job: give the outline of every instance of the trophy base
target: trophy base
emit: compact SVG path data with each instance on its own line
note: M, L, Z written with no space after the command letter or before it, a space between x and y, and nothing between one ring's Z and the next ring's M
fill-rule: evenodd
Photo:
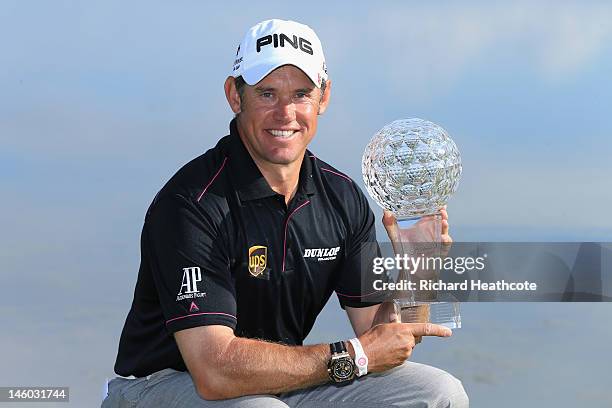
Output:
M428 322L444 326L453 329L461 328L461 324L460 303L450 294L440 294L435 301L416 301L411 299L405 298L394 299L395 309L396 314L400 317L400 322L409 323Z

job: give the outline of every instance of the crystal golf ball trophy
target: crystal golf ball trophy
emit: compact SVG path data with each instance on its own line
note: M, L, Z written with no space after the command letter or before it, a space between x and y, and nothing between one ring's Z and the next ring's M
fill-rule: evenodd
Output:
M443 128L429 121L414 118L393 121L375 134L364 151L362 162L362 172L366 188L371 197L382 207L394 214L395 220L385 224L395 254L405 257L439 257L449 247L442 242L442 210L450 197L456 190L462 169L460 154L454 142ZM407 280L415 282L413 289L394 294L393 299L396 311L403 322L422 322L427 321L453 328L461 327L459 304L451 294L419 289L418 282L422 280L436 280L440 271L433 267L417 267L418 271L399 268L398 281Z

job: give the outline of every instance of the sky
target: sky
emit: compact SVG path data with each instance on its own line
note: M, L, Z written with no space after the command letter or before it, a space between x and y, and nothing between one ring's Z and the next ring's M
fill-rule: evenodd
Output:
M3 357L12 363L0 367L0 385L24 379L36 356L44 367L40 379L52 379L59 355L71 361L60 378L72 381L79 398L91 398L91 389L112 370L116 341L130 303L139 259L138 241L145 210L159 188L180 166L213 146L226 133L232 116L223 95L223 83L230 70L237 45L249 26L268 18L293 19L309 25L317 32L323 44L332 85L332 103L321 119L311 150L360 183L362 151L375 132L394 119L420 117L445 127L461 151L464 171L456 194L449 201L450 228L455 240L506 241L612 241L612 218L607 211L612 199L608 181L612 173L612 118L609 113L612 93L612 4L605 2L349 2L268 2L138 1L0 1L0 175L2 206L0 217L0 312L12 328L0 337ZM79 362L94 345L100 350L86 367ZM41 330L48 334L48 348L38 347ZM314 339L324 334L325 322L315 328ZM576 325L585 308L572 314ZM483 311L470 305L477 319ZM599 338L612 340L609 329ZM475 333L462 329L466 339Z

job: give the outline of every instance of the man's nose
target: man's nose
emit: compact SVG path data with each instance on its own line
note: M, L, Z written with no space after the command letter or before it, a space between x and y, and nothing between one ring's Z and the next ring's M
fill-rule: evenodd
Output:
M296 116L296 107L294 101L290 98L280 98L275 106L274 115L276 119L284 121L289 120L294 120Z

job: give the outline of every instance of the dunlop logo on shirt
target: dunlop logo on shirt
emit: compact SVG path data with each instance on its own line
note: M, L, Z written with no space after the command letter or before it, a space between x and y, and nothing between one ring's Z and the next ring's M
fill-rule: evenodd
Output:
M249 248L248 253L248 270L252 276L256 277L262 274L266 268L267 264L267 247L257 245Z

